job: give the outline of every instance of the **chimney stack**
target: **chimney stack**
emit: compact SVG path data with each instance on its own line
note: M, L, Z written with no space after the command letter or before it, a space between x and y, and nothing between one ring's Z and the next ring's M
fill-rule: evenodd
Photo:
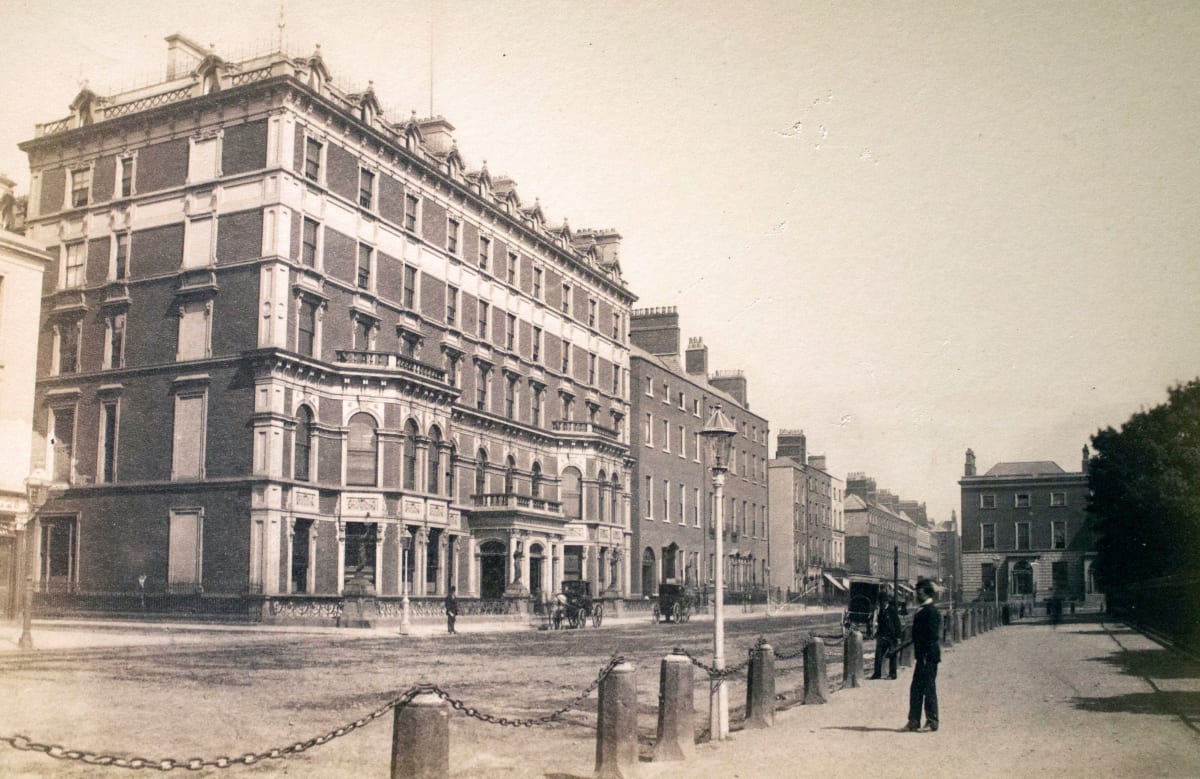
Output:
M631 312L629 334L631 342L636 346L656 356L667 357L679 357L681 333L677 308L673 307L666 307L635 309Z
M1082 448L1081 472L1085 474L1089 472L1090 453L1087 445L1085 444Z
M689 338L687 350L685 356L685 370L689 375L698 376L706 380L708 371L707 348L700 337Z
M806 450L806 437L804 431L800 430L781 430L777 433L776 440L777 445L776 452L776 458L790 458L802 465L808 462Z
M970 477L976 475L975 456L972 450L968 448L966 452L964 471L964 476Z
M732 370L728 371L718 371L708 378L708 382L715 388L733 397L742 408L749 410L747 381L742 370Z

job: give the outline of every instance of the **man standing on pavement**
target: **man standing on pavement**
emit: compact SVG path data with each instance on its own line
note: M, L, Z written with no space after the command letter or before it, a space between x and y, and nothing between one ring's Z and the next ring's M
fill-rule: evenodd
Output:
M934 589L931 580L923 579L918 582L917 589L922 604L913 621L913 644L916 663L910 688L910 700L908 720L904 730L915 731L920 730L922 707L924 710L926 723L930 731L937 731L939 724L936 679L940 655L941 616L933 604Z
M447 622L448 634L456 634L455 621L458 614L458 606L455 592L455 588L451 586L445 599L444 606Z
M883 661L886 655L889 663L889 679L897 679L898 650L902 629L899 615L895 601L887 587L880 590L880 601L877 613L877 632L873 674L869 679L880 679Z

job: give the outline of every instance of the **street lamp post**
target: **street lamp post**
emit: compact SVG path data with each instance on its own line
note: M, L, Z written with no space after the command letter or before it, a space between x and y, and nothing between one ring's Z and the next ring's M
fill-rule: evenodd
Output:
M409 586L408 565L411 553L411 537L405 526L401 525L402 529L401 546L402 561L401 572L402 605L400 629L400 635L410 635L410 617Z
M17 644L21 650L30 650L34 649L31 631L31 623L34 579L33 564L33 546L35 542L38 513L49 497L49 483L31 475L26 481L27 496L31 513L25 527L23 557L25 569L25 577L23 599L22 633Z
M732 441L737 429L722 412L718 402L701 433L706 449L706 457L712 472L715 505L714 514L715 552L714 578L715 600L714 629L714 667L718 672L725 669L724 649L723 572L723 487L731 453ZM718 676L710 684L710 739L715 740L726 740L729 733L728 708L728 690L724 676Z

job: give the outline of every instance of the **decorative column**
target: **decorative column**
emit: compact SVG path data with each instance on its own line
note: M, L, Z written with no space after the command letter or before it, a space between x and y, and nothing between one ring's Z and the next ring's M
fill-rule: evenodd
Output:
M529 539L524 531L521 531L519 540L520 545L523 549L523 553L519 560L519 564L521 573L521 581L528 589L528 584L531 580L530 575L530 560L531 556L528 549L529 545Z
M337 523L337 575L335 587L338 594L342 593L345 577L345 524L339 520Z
M428 529L422 528L415 533L415 555L413 561L413 593L418 596L426 596L426 577L425 572L427 564L428 544Z
M467 542L466 555L468 568L467 577L467 592L470 597L479 597L480 592L479 571L479 555L477 541L473 535L467 535Z
M437 574L435 580L435 594L439 596L444 596L447 594L446 590L447 574L450 569L448 556L451 548L450 539L447 533L443 530L439 535L438 549L439 553Z

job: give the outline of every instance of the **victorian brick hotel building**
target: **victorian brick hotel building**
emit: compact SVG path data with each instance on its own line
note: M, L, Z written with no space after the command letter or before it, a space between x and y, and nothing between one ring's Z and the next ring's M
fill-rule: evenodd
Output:
M44 277L32 461L53 480L52 496L39 515L36 544L38 607L109 608L142 594L157 607L290 619L330 618L346 593L376 594L383 619L397 616L397 599L407 588L419 610L454 585L461 596L499 603L544 599L565 580L588 581L593 593L630 594L631 568L628 316L634 298L621 277L616 231L547 226L539 204L518 198L514 181L464 164L445 118L386 119L371 87L355 94L334 87L319 52L298 59L278 52L234 63L173 34L164 83L105 97L83 89L66 119L43 124L25 144L32 172L28 235L55 258Z

